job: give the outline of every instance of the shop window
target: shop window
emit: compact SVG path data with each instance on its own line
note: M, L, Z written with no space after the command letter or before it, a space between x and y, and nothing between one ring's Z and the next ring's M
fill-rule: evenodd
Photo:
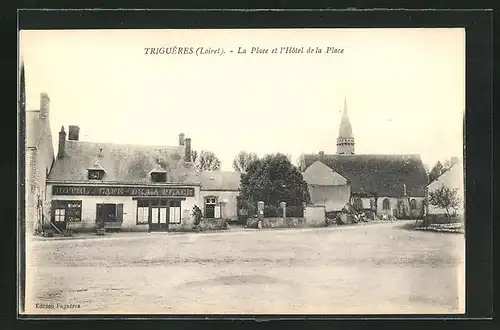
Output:
M169 210L169 223L172 224L180 224L181 222L181 202L179 201L170 201Z
M387 198L386 197L383 201L383 210L389 210L390 208L390 200Z
M59 223L66 222L81 222L82 206L82 201L69 201L53 200L52 203L53 212L52 213L52 220Z
M149 214L149 205L147 201L139 200L137 202L137 219L136 223L139 224L148 224Z
M416 199L411 199L410 202L410 206L411 210L416 210L417 208L417 203Z
M96 220L98 223L117 222L123 222L123 204L96 204Z

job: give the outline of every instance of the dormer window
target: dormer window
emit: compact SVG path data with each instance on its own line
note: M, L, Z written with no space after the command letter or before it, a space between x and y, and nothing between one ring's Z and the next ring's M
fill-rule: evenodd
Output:
M88 179L91 180L102 180L104 175L106 172L104 168L99 164L97 162L87 169L88 173Z
M167 171L161 168L156 168L150 172L151 180L152 182L156 182L158 183L167 181Z

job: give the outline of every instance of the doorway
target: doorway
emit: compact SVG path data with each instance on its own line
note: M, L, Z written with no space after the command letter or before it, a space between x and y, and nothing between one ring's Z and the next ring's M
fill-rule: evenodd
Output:
M150 231L168 231L168 207L167 200L152 200L150 203L150 222L149 220Z
M205 200L205 213L204 217L207 218L215 218L216 208L217 203L217 199L214 197L207 197Z

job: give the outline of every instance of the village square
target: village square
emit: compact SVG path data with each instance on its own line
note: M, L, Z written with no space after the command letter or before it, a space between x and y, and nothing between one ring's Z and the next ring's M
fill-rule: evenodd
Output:
M465 312L465 226L466 220L464 178L465 51L464 32L460 29L408 29L268 29L214 30L132 30L24 31L20 34L19 99L20 164L19 200L20 264L20 314L37 315L137 314L242 315L355 314L360 315L417 314L459 314Z
M304 154L294 166L286 155L279 154L260 157L244 151L234 158L234 172L219 171L220 161L209 151L196 152L191 147L191 139L180 132L177 145L165 147L115 144L80 141L78 126L60 127L56 157L50 138L50 98L43 92L39 110L27 112L26 224L27 242L27 268L37 270L26 277L26 311L34 313L140 313L139 306L149 313L231 313L235 314L302 313L346 314L351 313L454 313L463 310L463 283L457 275L464 266L463 203L463 167L458 158L439 164L428 173L418 155L358 155L345 99L335 154ZM367 308L366 301L378 301Z

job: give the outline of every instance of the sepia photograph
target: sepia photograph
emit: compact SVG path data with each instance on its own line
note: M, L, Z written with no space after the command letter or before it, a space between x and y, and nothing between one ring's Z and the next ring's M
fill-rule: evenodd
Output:
M162 315L231 314L330 315L465 314L465 241L464 136L465 114L465 28L304 28L300 29L234 29L20 30L19 35L19 131L24 133L24 200L20 207L24 209L23 283L18 312L23 315Z

